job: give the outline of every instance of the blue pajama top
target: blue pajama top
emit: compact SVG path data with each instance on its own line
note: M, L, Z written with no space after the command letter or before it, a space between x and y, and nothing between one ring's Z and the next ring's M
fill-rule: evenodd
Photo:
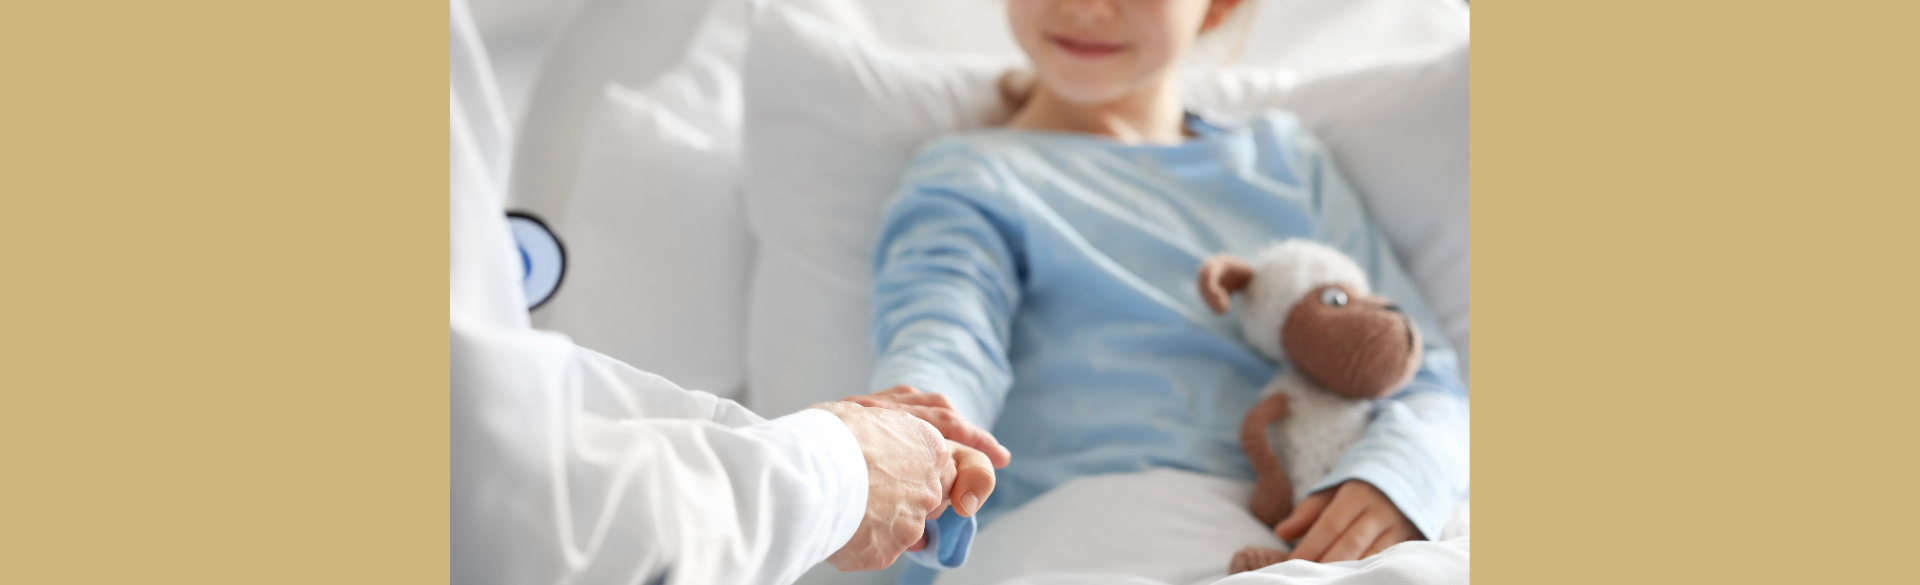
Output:
M876 245L873 338L879 353L872 389L908 384L947 396L963 416L993 433L1014 456L978 517L985 524L1073 477L1166 467L1250 480L1253 471L1238 443L1239 423L1270 379L1290 366L1268 360L1242 339L1235 314L1214 315L1197 295L1196 277L1201 261L1223 250L1250 259L1268 243L1291 237L1311 238L1342 250L1367 271L1374 289L1398 303L1423 331L1425 359L1414 380L1379 404L1364 436L1326 477L1303 495L1358 478L1379 487L1426 537L1436 537L1469 485L1469 401L1452 353L1427 303L1322 145L1291 114L1276 112L1247 121L1215 124L1189 116L1192 138L1179 145L1126 145L1090 135L1000 128L951 135L924 145L907 170Z

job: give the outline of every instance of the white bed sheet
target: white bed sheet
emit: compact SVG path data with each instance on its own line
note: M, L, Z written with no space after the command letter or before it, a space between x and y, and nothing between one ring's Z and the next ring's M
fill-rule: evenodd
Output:
M1465 583L1468 575L1467 505L1463 502L1439 542L1406 542L1367 560L1332 563L1287 562L1247 574L1230 577L1225 573L1233 553L1246 546L1285 548L1246 508L1252 485L1244 482L1171 469L1156 469L1143 472L1083 477L1062 485L981 530L966 566L940 575L937 585L1128 583L1183 585L1209 583Z
M1470 537L1462 536L1435 542L1419 541L1404 543L1365 560L1328 563L1286 562L1259 570L1202 582L1218 585L1463 585L1470 582L1469 553ZM1137 576L1108 574L1042 574L1004 581L1000 585L1179 585Z

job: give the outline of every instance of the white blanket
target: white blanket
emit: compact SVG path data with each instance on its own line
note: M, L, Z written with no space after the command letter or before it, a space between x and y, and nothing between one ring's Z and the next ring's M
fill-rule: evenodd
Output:
M1100 583L1139 585L1330 583L1357 585L1467 583L1469 573L1468 542L1464 502L1440 542L1405 542L1367 560L1323 564L1293 561L1229 577L1225 571L1234 552L1247 545L1285 548L1246 508L1251 484L1177 470L1157 469L1139 473L1084 477L1060 486L983 528L965 567L941 575L939 585L1074 585Z
M1469 536L1461 536L1437 542L1419 541L1403 543L1368 559L1325 564L1302 562L1288 562L1210 582L1217 585L1442 585L1470 583L1469 556ZM1042 574L1006 581L1001 585L1170 585L1163 582L1138 576L1102 574Z

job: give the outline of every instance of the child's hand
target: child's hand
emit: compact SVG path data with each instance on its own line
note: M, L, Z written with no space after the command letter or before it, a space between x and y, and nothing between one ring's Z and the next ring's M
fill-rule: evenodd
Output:
M1289 558L1320 562L1333 562L1366 558L1398 543L1420 538L1418 530L1385 495L1371 484L1358 480L1349 480L1334 488L1321 491L1306 498L1275 529L1276 536L1285 541L1299 541Z
M956 470L955 478L951 486L946 503L963 517L972 517L992 492L996 484L996 478L989 456L968 446L948 440ZM937 510L929 518L938 518L942 512Z

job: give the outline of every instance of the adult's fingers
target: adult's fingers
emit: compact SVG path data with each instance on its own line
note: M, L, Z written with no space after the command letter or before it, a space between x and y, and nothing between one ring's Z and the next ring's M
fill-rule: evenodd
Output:
M1291 558L1318 562L1323 554L1360 514L1363 508L1351 499L1339 497L1344 487L1337 487L1329 491L1335 492L1334 496L1294 550Z
M908 387L910 391L887 395L888 400L909 404L942 408L952 408L952 404L944 394L917 391Z
M909 413L933 425L946 438L983 452L996 468L1002 468L1010 463L1011 453L988 432L972 424L951 407L943 407L902 403L888 399L880 399L869 396L855 396L846 400L868 407L883 408Z
M1275 535L1283 541L1297 542L1316 521L1336 491L1331 489L1313 494L1304 499L1275 529Z
M864 517L853 538L828 558L829 563L843 571L877 570L889 566L902 552L923 538L926 515L943 507L945 497L957 474L950 445L934 426L908 413L890 409L861 407L850 401L813 406L839 415L859 443L868 468L868 495Z
M1375 510L1368 510L1347 527L1317 560L1317 562L1336 562L1363 558L1367 548L1388 526L1384 517Z
M996 479L992 463L988 456L977 450L967 446L950 442L956 474L948 497L954 509L964 517L972 517L992 493L996 485Z
M857 398L867 398L904 404L942 408L953 408L949 399L943 394L921 391L911 386L899 385L869 395L849 397L843 400L853 400Z

